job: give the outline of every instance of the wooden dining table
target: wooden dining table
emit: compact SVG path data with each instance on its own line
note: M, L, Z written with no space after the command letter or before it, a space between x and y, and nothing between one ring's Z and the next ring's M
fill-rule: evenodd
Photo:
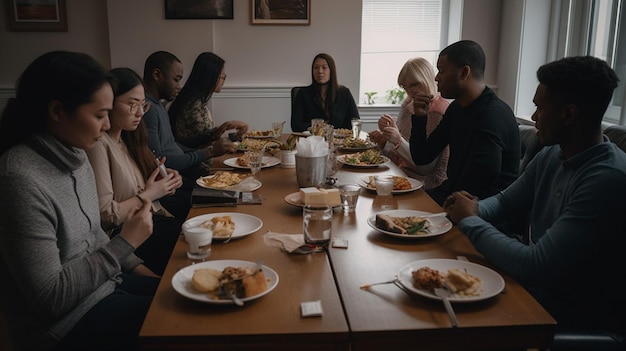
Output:
M441 208L421 189L391 196L379 196L373 191L362 188L355 212L347 212L335 207L332 228L332 237L347 240L348 248L329 247L328 251L311 254L290 254L277 247L267 245L262 237L267 232L302 235L302 207L287 202L286 197L299 191L294 168L283 168L279 165L262 169L257 176L263 185L253 193L262 199L262 204L192 208L189 217L210 213L233 212L249 214L263 220L262 228L250 235L232 240L228 243L214 241L210 260L231 260L260 261L277 272L280 281L273 291L240 307L232 304L218 305L190 300L174 290L172 280L177 271L194 263L186 257L186 244L182 236L176 245L140 332L141 347L145 350L197 350L204 349L237 350L373 350L398 347L433 350L488 350L546 348L551 344L556 322L524 288L507 274L492 267L473 247L470 241L455 227L444 234L429 238L407 239L384 234L370 227L366 221L378 211L398 209L441 212ZM459 322L459 327L453 327L441 301L417 295L389 283L362 290L360 285L393 279L401 267L418 260L434 258L455 259L459 257L495 270L505 281L505 289L496 296L477 302L452 304ZM404 175L392 162L376 168L358 168L342 165L334 176L337 185L359 182L363 177L379 174ZM301 303L320 300L323 310L322 316L304 318L301 314ZM230 154L214 160L214 167L225 167L223 161L240 155Z

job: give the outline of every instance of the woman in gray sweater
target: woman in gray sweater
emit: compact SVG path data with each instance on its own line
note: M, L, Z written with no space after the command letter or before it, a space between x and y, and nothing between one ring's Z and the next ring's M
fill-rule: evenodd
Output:
M110 126L108 116L113 104L113 94L110 79L101 65L85 54L56 51L42 55L29 65L19 79L15 98L10 100L2 115L0 131L0 227L0 308L9 322L9 331L17 350L136 349L139 330L159 280L132 252L152 234L152 220L149 201L145 200L132 211L120 235L110 240L100 226L98 199L93 172L84 150L90 148Z

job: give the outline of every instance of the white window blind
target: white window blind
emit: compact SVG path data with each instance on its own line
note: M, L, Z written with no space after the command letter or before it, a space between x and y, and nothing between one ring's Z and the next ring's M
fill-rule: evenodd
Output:
M448 24L442 22L442 18L447 18L442 0L363 0L362 13L360 95L359 104L367 104L366 93L377 92L373 97L376 104L387 104L387 91L397 87L397 75L402 66L410 57L424 57L435 66L437 56L441 48L443 26Z

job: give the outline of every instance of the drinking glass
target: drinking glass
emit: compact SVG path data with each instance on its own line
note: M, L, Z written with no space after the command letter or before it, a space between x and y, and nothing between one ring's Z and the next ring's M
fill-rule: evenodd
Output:
M345 184L339 188L340 198L342 207L345 212L351 212L355 211L361 187L355 184Z
M277 138L281 136L283 128L285 121L282 121L278 122L273 122L272 124L273 136Z
M303 211L303 226L305 243L320 246L326 246L330 243L332 228L332 217L333 211L331 207L325 204L318 204L312 203L304 206Z
M351 120L352 130L352 136L354 140L359 139L360 134L362 125L362 120L358 119L359 118L355 118Z
M325 122L323 118L313 118L311 121L311 128L310 133L313 135L321 135L322 132L323 134L323 127L325 123L323 122Z
M262 151L252 150L254 151L249 151L247 152L248 156L249 166L253 177L255 177L257 173L259 173L261 169L262 165L263 157L263 153Z
M381 176L375 176L376 194L382 196L388 196L392 195L392 193L394 185L394 177L392 176L387 176L383 175Z
M211 255L211 247L213 234L212 230L198 225L196 226L191 226L186 222L182 227L183 234L188 245L187 252L187 257L193 260L203 260Z

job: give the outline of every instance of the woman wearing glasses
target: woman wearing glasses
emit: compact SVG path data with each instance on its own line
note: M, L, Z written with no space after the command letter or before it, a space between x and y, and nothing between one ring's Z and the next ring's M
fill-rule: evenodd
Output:
M406 91L407 97L402 103L397 122L388 114L383 115L378 122L379 130L375 130L369 133L371 139L379 144L384 154L388 156L410 176L423 182L425 188L433 188L439 186L447 177L446 173L449 154L449 149L446 147L433 162L428 165L417 166L412 161L409 144L411 132L411 115L427 115L427 126L426 131L428 136L440 122L450 102L441 97L438 92L433 67L425 58L414 58L407 61L399 72L397 83ZM420 99L429 101L425 108Z
M222 58L211 52L204 52L197 57L189 77L177 97L172 103L168 111L172 130L177 142L189 148L197 148L204 147L213 143L227 130L236 129L239 137L248 131L248 124L244 122L235 120L226 122L217 127L208 106L209 101L213 93L219 93L226 79L225 62ZM220 143L221 154L237 150L231 141L229 148ZM207 160L203 164L206 171L211 160ZM219 156L216 149L213 149L213 156Z
M176 170L166 169L166 175L160 174L160 166L165 160L158 161L148 147L146 130L141 118L150 106L145 100L145 95L141 77L129 68L117 68L108 72L115 78L113 86L114 98L113 108L109 115L111 127L87 153L95 174L99 201L102 228L111 236L117 235L131 210L142 200L149 200L152 205L154 228L154 234L136 250L136 254L144 260L145 264L157 274L162 274L180 232L180 228L185 218L176 218L160 204L159 199L174 194L182 184L182 178Z

